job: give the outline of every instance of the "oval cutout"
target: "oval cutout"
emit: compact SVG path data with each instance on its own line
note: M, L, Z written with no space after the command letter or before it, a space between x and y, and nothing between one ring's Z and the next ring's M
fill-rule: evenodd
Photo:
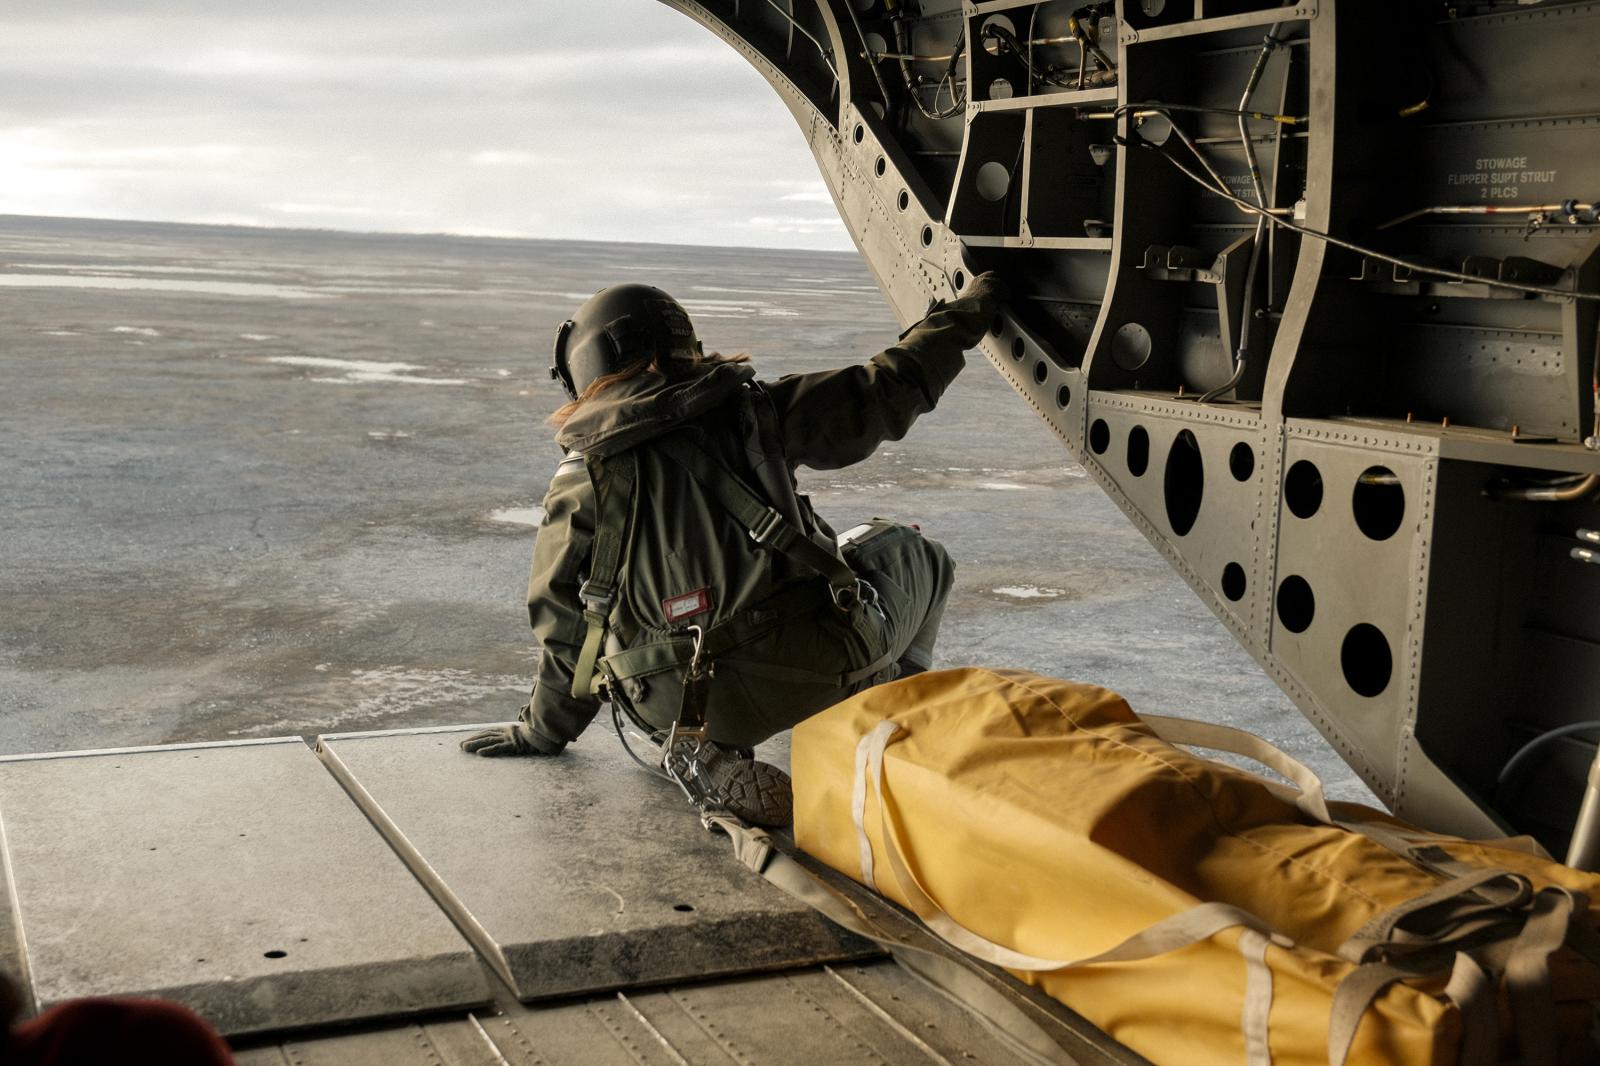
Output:
M1383 541L1394 535L1403 523L1406 509L1404 489L1396 475L1385 466L1373 466L1364 471L1358 478L1352 494L1352 511L1356 524L1363 534L1373 541Z
M1291 575L1283 580L1279 587L1276 603L1278 618L1283 627L1293 633L1303 633L1309 628L1315 618L1315 598L1312 588L1304 578L1297 575Z
M1236 562L1231 562L1224 568L1221 579L1221 588L1225 597L1232 602L1237 602L1243 598L1247 588L1247 576L1242 566Z
M1366 623L1355 625L1347 634L1341 648L1341 667L1345 679L1353 691L1366 698L1375 698L1387 689L1393 673L1393 656L1388 640L1376 626Z
M1285 479L1284 490L1285 504L1293 515L1302 519L1309 519L1319 511L1323 496L1323 481L1319 470L1315 464L1307 460L1300 460L1292 465Z
M1230 452L1229 461L1229 469L1234 479L1240 482L1248 481L1254 472L1256 462L1254 452L1250 445L1242 441L1235 444Z
M1108 424L1102 419L1096 419L1091 425L1088 436L1088 442L1091 449L1096 455L1103 455L1108 450L1110 441L1110 432Z
M1148 468L1149 452L1149 434L1142 426L1135 426L1129 431L1126 460L1129 473L1135 477L1142 477Z
M1185 429L1178 434L1169 451L1165 467L1164 496L1168 520L1174 534L1181 537L1189 533L1197 521L1204 495L1204 469L1198 442L1192 431Z

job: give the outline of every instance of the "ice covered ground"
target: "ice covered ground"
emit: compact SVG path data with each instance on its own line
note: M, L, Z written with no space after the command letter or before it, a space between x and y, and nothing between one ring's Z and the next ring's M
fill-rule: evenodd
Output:
M823 369L871 355L899 331L859 258L849 254L261 231L0 217L0 380L0 539L0 753L484 721L516 714L532 655L522 600L539 501L559 456L543 421L560 400L546 373L553 330L589 292L620 279L654 282L688 305L710 350L751 353L763 376ZM1324 772L1337 796L1366 797L1365 788L979 356L936 411L869 461L847 471L802 472L802 486L839 528L878 514L916 522L948 546L960 566L940 648L941 664L1013 665L1111 686L1140 708L1234 722L1274 740Z

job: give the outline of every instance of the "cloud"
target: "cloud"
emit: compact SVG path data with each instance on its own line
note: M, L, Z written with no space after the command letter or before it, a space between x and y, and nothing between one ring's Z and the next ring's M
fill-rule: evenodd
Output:
M30 10L0 12L0 211L194 221L225 218L367 229L674 242L850 248L797 125L769 86L733 51L693 21L653 0L587 0L580 20L566 4L481 0L468 13L422 0L312 2L296 0L240 8L201 0L166 0L147 11L110 0L64 0Z

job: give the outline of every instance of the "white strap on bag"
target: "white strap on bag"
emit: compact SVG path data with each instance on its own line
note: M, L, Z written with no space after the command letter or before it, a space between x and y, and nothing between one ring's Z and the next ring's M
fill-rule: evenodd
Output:
M1267 946L1291 947L1293 942L1275 933L1264 920L1235 906L1215 902L1201 904L1156 923L1099 954L1071 960L1043 958L1022 953L984 937L961 925L928 894L908 865L900 832L889 810L884 773L884 751L901 732L896 724L885 719L858 741L855 764L858 771L852 793L852 814L866 871L871 868L871 844L865 828L865 804L868 787L877 789L880 833L888 865L899 889L913 911L931 931L954 947L984 961L1017 972L1054 972L1101 963L1135 961L1155 957L1206 939L1228 928L1245 927L1237 948L1247 962L1246 991L1241 1020L1249 1066L1271 1066L1268 1024L1272 999L1272 970L1265 960Z
M1151 727L1158 737L1170 744L1194 746L1241 755L1270 768L1295 785L1299 791L1295 799L1296 806L1309 817L1324 824L1334 824L1326 803L1323 782L1310 768L1260 737L1232 727L1166 716L1140 715L1140 719Z

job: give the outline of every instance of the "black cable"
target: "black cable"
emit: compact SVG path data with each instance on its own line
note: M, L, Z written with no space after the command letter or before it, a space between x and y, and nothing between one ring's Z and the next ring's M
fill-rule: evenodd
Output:
M1264 217L1272 224L1303 236L1308 237L1420 274L1532 294L1595 301L1600 301L1600 294L1489 279L1442 268L1429 266L1378 251L1284 219L1235 195L1224 187L1215 185L1186 166L1160 146L1141 138L1137 146L1153 150L1192 181L1250 213ZM1156 107L1146 105L1127 105L1145 110L1166 111L1167 105ZM1121 146L1128 147L1130 143L1118 135L1112 139Z
M1069 33L1083 43L1090 53L1106 72L1114 72L1116 68L1114 63L1104 51L1096 38L1083 23L1084 18L1097 22L1101 15L1102 5L1091 5L1073 12L1069 17L1068 27Z
M1061 81L1062 71L1053 68L1047 69L1042 73L1036 69L1029 56L1013 33L996 23L990 23L983 28L984 37L992 37L1006 46L1018 59L1027 71L1031 79L1042 84L1065 86L1067 82Z
M670 780L670 776L659 766L653 766L647 763L636 754L624 735L621 723L621 713L617 703L614 699L611 704L612 720L615 731L624 750L631 759L647 772Z
M1525 744L1508 760L1499 773L1496 785L1502 788L1514 779L1519 768L1530 760L1537 751L1551 742L1578 733L1600 730L1600 721L1586 721L1571 724L1546 731L1537 736Z

